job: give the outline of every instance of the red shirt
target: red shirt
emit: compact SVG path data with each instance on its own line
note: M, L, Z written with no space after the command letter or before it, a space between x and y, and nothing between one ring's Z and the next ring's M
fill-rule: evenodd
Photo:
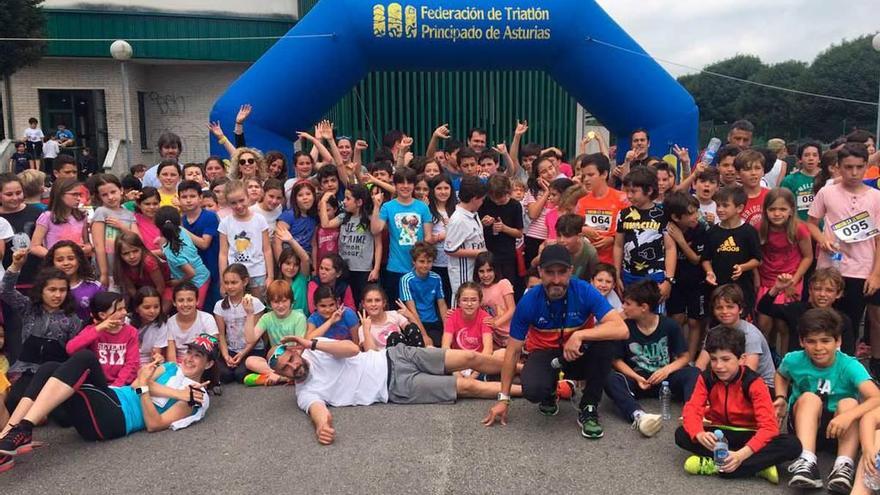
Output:
M760 223L762 218L763 204L765 198L770 189L761 188L760 192L755 198L748 197L741 215L742 220L756 228L757 228Z

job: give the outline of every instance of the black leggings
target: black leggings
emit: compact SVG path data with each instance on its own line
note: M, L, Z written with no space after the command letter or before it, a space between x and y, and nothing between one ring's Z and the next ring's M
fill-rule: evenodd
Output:
M42 365L33 377L24 394L25 398L35 400L50 378L56 378L74 389L74 395L60 406L64 409L70 421L82 438L90 441L115 439L126 435L125 417L117 396L109 387L101 366L93 352L89 350L80 350L63 363L49 362Z

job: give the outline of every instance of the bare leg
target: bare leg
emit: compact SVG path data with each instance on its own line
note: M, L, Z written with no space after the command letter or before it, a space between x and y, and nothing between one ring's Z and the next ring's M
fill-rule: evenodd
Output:
M865 469L862 460L857 460L857 469L852 491L851 491L850 495L871 495L872 491L867 488L864 483ZM875 445L880 439L880 429L874 433L875 439Z
M461 398L474 398L495 399L501 390L501 386L500 382L485 382L458 377L456 383L457 396ZM522 396L522 391L520 385L511 385L511 396Z
M247 369L253 372L261 374L270 374L274 371L270 368L266 359L262 357L258 356L249 356L245 362Z
M45 418L55 409L70 398L74 394L74 389L59 379L52 377L46 383L28 410L24 415L24 419L36 425Z
M808 391L800 396L793 406L791 412L794 416L795 434L800 441L804 450L815 453L816 451L816 437L823 406L821 398L817 395Z
M0 437L6 434L12 426L19 423L25 416L33 404L33 400L22 396L16 408L6 422L4 427L0 433Z
M487 374L500 374L503 363L503 360L492 356L487 356L471 351L448 349L445 354L445 367L447 374L465 369L472 369Z
M840 438L838 438L838 455L847 456L853 459L858 459L857 455L859 447L859 425L854 421ZM839 401L835 416L853 409L859 405L857 399L847 398Z
M688 349L689 355L692 360L696 360L699 353L702 340L701 338L703 333L703 320L687 319L688 327Z

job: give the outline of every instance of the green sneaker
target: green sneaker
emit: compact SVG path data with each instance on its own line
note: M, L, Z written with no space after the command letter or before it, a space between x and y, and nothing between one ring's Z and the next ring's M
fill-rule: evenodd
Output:
M586 405L581 411L578 416L578 424L581 428L581 433L583 437L590 439L598 439L604 437L604 431L599 421L598 411L596 406L590 405Z
M775 485L779 485L779 475L776 466L771 466L756 473L756 476L764 479Z
M558 397L555 395L550 398L546 400L539 403L538 408L539 412L545 416L549 416L548 417L557 415L559 410Z
M712 458L693 455L686 459L684 466L684 470L688 473L694 475L714 475L718 473L718 470Z

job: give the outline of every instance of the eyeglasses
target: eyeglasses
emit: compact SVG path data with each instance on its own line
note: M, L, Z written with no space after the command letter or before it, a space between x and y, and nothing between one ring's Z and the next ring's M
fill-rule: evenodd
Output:
M256 160L252 158L247 158L249 159L239 159L239 165L243 165L248 164L252 165L256 163Z

